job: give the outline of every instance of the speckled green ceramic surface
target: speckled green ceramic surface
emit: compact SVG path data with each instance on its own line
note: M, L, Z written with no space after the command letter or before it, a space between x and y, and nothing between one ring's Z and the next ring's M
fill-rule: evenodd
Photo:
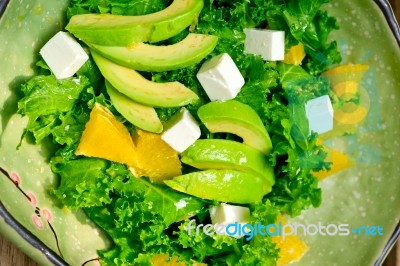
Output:
M320 208L307 211L292 221L307 224L348 224L350 229L366 226L379 226L383 228L383 236L359 235L352 233L348 236L301 236L309 246L309 251L302 260L294 265L343 266L372 265L381 253L400 218L400 166L399 162L400 98L400 50L381 12L372 0L335 0L324 7L337 18L341 29L330 36L338 41L345 63L360 63L370 66L361 82L370 104L370 110L364 123L354 135L331 139L328 144L345 152L356 161L356 165L321 182L323 193L323 202ZM19 85L33 75L33 64L37 58L40 47L56 32L62 28L66 0L12 0L0 21L0 122L0 167L4 170L0 177L0 200L13 216L24 226L71 265L79 265L88 260L96 258L96 250L106 247L109 241L86 218L81 212L72 212L63 208L47 192L50 187L57 185L48 165L48 160L53 151L51 144L35 145L25 138L17 150L20 138L27 121L15 113ZM50 264L42 254L28 244L6 224L0 220L0 231L35 259L43 265Z

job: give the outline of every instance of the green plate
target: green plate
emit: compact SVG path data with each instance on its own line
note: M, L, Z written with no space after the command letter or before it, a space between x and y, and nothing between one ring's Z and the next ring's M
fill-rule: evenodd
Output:
M330 177L320 183L323 191L323 202L320 208L307 210L299 217L290 221L310 225L347 224L351 234L347 236L300 235L309 246L309 251L302 260L294 265L342 266L365 265L379 265L398 234L396 230L400 217L400 180L399 175L400 135L400 51L399 46L384 14L390 15L387 8L383 12L373 0L335 0L325 6L331 15L337 16L341 29L330 36L338 41L345 63L360 63L370 66L360 82L370 105L368 116L363 124L354 135L332 139L329 144L344 151L357 162L355 166ZM68 0L10 0L0 22L0 122L0 217L0 232L42 265L83 265L94 265L98 264L96 250L109 246L108 238L90 222L82 212L73 212L64 208L46 191L57 183L48 165L48 160L54 150L50 142L35 146L30 140L24 139L17 150L27 120L16 113L16 104L19 97L19 85L33 75L34 63L38 57L38 50L54 33L62 29ZM383 235L366 235L363 229L360 234L351 231L362 227L381 226ZM397 26L392 18L388 17L393 29ZM1 0L0 7L6 5L8 1ZM386 1L376 1L382 4Z

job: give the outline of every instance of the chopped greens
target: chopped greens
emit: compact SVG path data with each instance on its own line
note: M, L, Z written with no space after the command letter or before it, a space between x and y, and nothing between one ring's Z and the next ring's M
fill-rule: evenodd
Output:
M60 131L59 128L63 123L67 119L73 120L78 119L86 119L68 115L74 107L80 96L84 90L90 90L89 85L89 81L84 75L77 78L73 78L58 80L52 75L46 76L36 76L23 85L21 89L25 96L18 102L18 109L20 114L28 116L29 120L26 130L33 134L37 143L41 141L46 137L52 134L59 144L71 143L67 140L69 132L69 128L65 128L65 132ZM76 123L73 123L72 131L76 130ZM78 126L78 132L82 131L84 127L82 128ZM83 116L89 116L85 113L82 113Z
M154 184L147 179L134 177L126 166L100 159L76 157L74 153L94 103L99 102L106 106L132 131L134 127L123 119L114 109L104 89L104 81L92 58L71 79L57 80L42 60L37 63L38 74L21 87L24 96L18 103L19 113L30 118L26 131L34 136L37 143L50 136L59 149L51 161L52 171L60 176L60 185L51 192L65 205L71 208L83 208L87 215L112 238L114 245L108 250L99 251L102 265L148 265L155 254L178 256L180 261L190 264L194 261L204 262L210 265L275 265L280 254L271 237L256 236L250 241L226 236L189 235L187 229L190 216L198 223L211 223L207 207L211 202L174 191L164 185ZM330 17L320 7L329 0L242 0L238 1L210 0L206 2L196 24L190 28L196 33L211 34L220 37L215 49L208 58L226 52L230 54L246 80L246 84L235 99L250 106L257 112L271 137L274 149L268 159L275 170L276 182L271 192L261 202L250 205L252 221L267 224L275 222L279 213L295 216L311 206L318 207L321 201L321 191L318 187L318 181L310 172L330 168L329 164L325 162L326 153L317 143L317 134L310 134L304 107L306 101L322 95L330 94L329 81L317 75L341 60L336 42L328 42L328 34L338 27L334 18ZM287 49L300 42L304 44L307 55L302 66L263 61L261 57L244 53L244 27L268 28L285 31ZM164 0L134 0L130 1L112 0L72 0L67 11L68 20L75 14L96 13L109 13L121 15L144 15L164 9L172 1ZM200 99L186 108L196 117L198 108L209 101L196 76L201 64L197 64L183 69L157 73L144 73L155 82L179 81L199 95ZM160 121L166 122L179 108L156 108ZM202 127L202 138L235 138L228 134L211 134ZM172 39L172 43L183 39L190 31L185 31ZM192 168L184 166L184 172L191 172Z
M341 62L341 56L337 48L337 42L328 42L328 35L333 30L338 29L338 25L335 18L328 16L327 12L321 9L322 5L330 0L290 0L288 1L278 0L265 1L268 3L267 20L269 26L274 29L284 30L287 35L286 38L287 49L300 42L304 44L307 57L305 63L306 69L313 75L319 74L328 69L330 65Z
M140 15L147 14L159 11L165 8L170 1L162 0L137 0L133 1L113 0L72 0L69 7L67 11L67 16L69 20L75 14L98 13L110 13L120 15Z

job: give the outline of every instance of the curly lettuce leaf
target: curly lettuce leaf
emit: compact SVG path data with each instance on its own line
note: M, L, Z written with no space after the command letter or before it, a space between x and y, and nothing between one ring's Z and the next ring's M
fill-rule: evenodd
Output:
M60 117L71 111L80 97L81 93L85 90L89 89L89 81L86 77L82 76L78 78L73 78L58 80L52 75L47 76L36 76L20 87L25 96L18 102L18 112L23 115L27 116L29 120L26 130L32 133L37 143L53 133L54 128L63 123L60 119L66 120Z
M279 0L266 1L270 5L267 14L267 18L268 24L271 29L285 31L286 35L286 49L299 43L304 44L307 57L305 60L305 66L308 72L314 75L319 74L328 69L330 65L338 63L342 60L338 49L336 41L328 42L328 35L334 30L339 28L335 18L329 17L326 11L321 10L322 5L329 2L329 0L291 0L287 1Z
M122 186L125 178L129 178L128 171L123 168L126 168L101 159L93 158L84 158L66 161L59 157L54 157L51 162L53 172L60 176L60 183L57 189L52 191L55 196L62 200L63 204L71 208L80 208L87 207L100 206L112 202L112 194L115 190L117 188Z
M68 207L77 208L99 206L110 203L115 196L132 197L132 195L143 195L142 203L147 205L151 210L161 216L166 226L197 214L203 209L204 203L202 200L177 192L165 186L154 184L147 180L139 178L135 178L132 174L125 166L100 159L94 158L80 158L72 160L66 160L59 156L55 156L51 162L53 172L59 174L61 182L58 188L52 192L64 202ZM124 223L124 217L121 213L119 216Z
M103 81L103 77L100 71L91 55L89 55L89 58L77 72L76 74L78 77L83 76L84 76L89 79L90 85L94 88L102 87L101 86L101 85Z
M55 126L51 131L55 142L60 144L64 144L71 145L77 143L80 138L85 127L86 122L89 120L89 113L67 112L68 113L63 113L58 116L59 124Z
M243 255L239 261L236 265L244 266L249 265L275 266L277 262L279 255L279 249L277 249L275 245L272 241L270 237L256 236L251 242L243 247Z
M276 178L276 182L270 194L266 195L268 199L283 211L281 212L294 216L300 215L301 211L311 206L318 207L321 202L321 191L318 187L318 180L309 172L312 170L318 171L322 169L328 169L330 164L325 162L326 154L322 147L316 144L316 135L312 135L305 140L306 145L298 145L290 133L282 136L274 136L272 140L274 147L271 157L271 163L275 168ZM290 123L283 123L287 132L291 132Z
M279 256L279 250L277 249L270 236L264 236L256 235L250 242L243 246L243 252L241 257L237 265L266 265L271 266L276 265L277 260ZM254 204L251 208L251 224L255 224L259 223L263 225L271 224L275 223L280 212L279 208L275 207L269 200L263 200L265 201Z
M151 205L151 208L161 216L162 216L165 223L168 226L173 223L193 216L197 214L202 210L204 206L204 202L200 199L185 195L177 192L164 186L155 184L143 179L139 179L141 180L143 186L147 188L145 192L146 196L145 201Z
M85 211L91 219L110 235L114 242L114 246L110 249L101 251L99 253L102 265L151 265L150 262L153 257L158 254L169 254L189 263L194 256L192 249L196 247L184 248L182 243L176 235L178 232L185 233L185 229L181 232L180 225L176 223L169 225L170 221L165 217L172 217L176 220L177 215L172 215L161 212L156 206L158 204L163 204L163 202L159 202L153 198L148 198L146 192L148 188L139 181L134 187L135 193L128 192L129 196L125 195L124 197L116 198L109 204L97 207L90 208L86 208ZM171 207L167 203L164 207L166 211L175 212L176 206ZM191 215L193 208L184 215ZM133 187L127 183L126 186Z
M325 95L330 96L334 98L333 94L330 88L330 83L328 78L319 76L315 77L309 74L300 66L290 65L282 63L278 63L277 69L280 75L280 81L285 91L287 96L291 127L291 135L298 145L304 150L308 149L309 126L305 111L305 106L307 101Z
M19 105L20 113L26 115L31 118L36 119L43 115L50 115L56 113L66 112L71 110L83 89L87 86L88 80L83 77L81 78L73 78L58 80L54 76L36 76L30 80L25 84L23 84L21 89L25 96L20 100Z
M321 191L318 187L318 180L309 172L330 168L330 164L324 161L327 155L321 146L317 144L317 134L310 134L309 129L308 120L305 113L305 103L309 100L324 95L330 95L330 83L326 78L320 77L315 77L311 75L301 67L279 63L276 69L279 74L279 81L280 86L270 89L272 94L265 105L264 113L266 118L265 123L270 134L273 144L273 151L270 157L271 164L275 167L276 182L271 193L266 197L284 212L292 216L300 215L301 211L311 206L316 207L320 205L321 199Z
M280 77L279 75L280 82L283 88L292 88L303 83L311 78L313 78L313 76L311 75L300 66L296 65L287 64L283 63L279 63L277 67L278 73L279 71Z
M167 226L160 212L154 209L152 204L146 197L147 193L142 192L148 188L142 186L141 180L133 186L129 185L129 181L124 185L129 187L128 192L129 196L114 199L111 203L102 206L84 209L89 217L109 234L114 241L114 245L111 249L99 252L102 265L149 265L152 258L158 254L168 254L172 257L177 256L180 260L191 266L193 260L207 263L211 265L249 265L253 263L263 263L267 265L274 265L278 256L277 250L270 237L256 238L249 242L242 239L216 235L208 236L200 229L198 234L188 233L187 229L190 221L189 219ZM274 222L279 212L269 201L252 206L252 212L255 219L251 222L259 221L266 224ZM196 224L207 223L208 219L202 220L196 219ZM132 193L132 186L135 193Z
M170 1L166 0L135 0L131 1L117 0L72 0L69 7L67 11L67 16L69 20L75 14L98 13L110 13L118 15L129 15L133 16L138 15L142 15L152 13L159 11L163 9L167 6Z

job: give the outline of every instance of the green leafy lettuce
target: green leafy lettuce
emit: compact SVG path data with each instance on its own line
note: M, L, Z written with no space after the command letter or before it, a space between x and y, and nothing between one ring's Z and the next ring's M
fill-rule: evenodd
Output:
M170 1L162 0L137 0L133 1L119 0L72 0L69 7L67 11L67 15L68 19L74 15L78 14L95 13L110 13L120 15L140 15L147 14L159 11L163 9L167 6Z
M286 34L286 49L299 43L304 44L307 57L305 61L305 67L311 74L315 75L327 70L330 65L341 62L341 56L337 48L337 44L335 41L329 42L328 37L332 31L339 28L335 18L329 17L327 12L321 9L322 5L329 2L329 0L271 0L266 3L268 8L267 15L268 24L271 29L280 30L284 30Z
M158 254L168 254L172 256L178 256L181 261L191 264L193 260L206 262L214 265L223 264L227 261L231 261L230 265L248 265L254 261L265 262L269 265L274 265L277 258L277 251L274 247L270 237L262 238L255 238L251 242L226 236L208 236L202 230L197 236L187 230L190 217L199 214L195 220L199 223L210 223L209 218L204 218L208 211L205 207L206 202L174 191L164 186L152 184L148 180L135 178L122 166L114 164L109 168L100 169L106 162L96 159L94 163L100 166L93 171L103 171L98 175L111 177L114 181L108 183L105 194L115 194L112 199L106 203L102 202L97 206L83 208L89 217L93 220L111 236L114 241L114 245L111 249L100 252L103 265L110 265L139 264L148 265L153 257ZM264 203L259 203L252 207L254 215L261 217L263 222L274 222L279 211L268 202ZM63 187L69 187L69 192L64 189L63 193L67 197L82 195L88 199L84 204L90 206L94 198L89 194L77 191L85 188L96 193L96 189L91 188L92 184L79 185L78 182L71 182ZM73 179L86 174L75 168L67 168L63 165L56 164L55 166ZM113 173L112 178L109 172ZM96 195L100 195L99 191ZM259 245L262 241L263 245Z
M83 90L88 89L89 83L86 77L58 80L52 75L47 76L36 76L23 85L21 89L25 96L18 102L19 113L28 116L29 120L26 130L32 132L37 142L39 142L49 135L54 134L59 140L62 143L66 133L61 132L56 128L61 126L66 119L65 115L72 110L75 104ZM64 129L68 133L68 127ZM60 135L53 131L56 130ZM79 132L83 129L79 128Z

